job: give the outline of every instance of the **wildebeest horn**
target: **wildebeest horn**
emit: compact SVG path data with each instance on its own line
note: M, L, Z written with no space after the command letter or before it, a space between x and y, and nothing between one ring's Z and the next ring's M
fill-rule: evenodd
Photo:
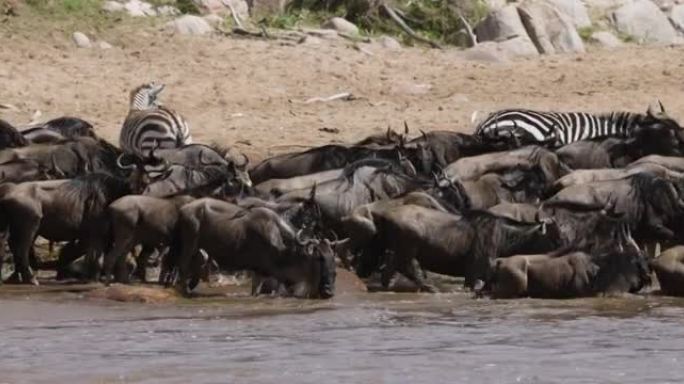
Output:
M314 239L302 239L302 237L303 229L299 229L297 232L295 237L297 242L302 246L306 246L310 244L318 244L318 241Z
M427 142L427 137L426 133L422 130L418 130L421 132L423 139L425 139Z
M199 160L200 164L204 166L207 166L213 164L210 162L205 162L204 159L204 151L200 151Z
M125 170L132 169L133 169L137 166L135 164L123 165L122 160L123 157L124 159L125 154L121 153L117 158L117 160L116 162L118 167Z
M660 99L657 100L660 110L660 112L663 114L667 113L666 112L664 107L663 104Z
M235 160L235 165L240 168L246 168L249 163L249 159L245 154L241 153L240 154L243 158L243 162L241 163L237 163Z
M404 121L404 133L407 137L409 133L409 128L407 122L408 121Z
M315 181L312 187L310 192L309 199L310 201L314 201L315 199L316 194L317 184Z

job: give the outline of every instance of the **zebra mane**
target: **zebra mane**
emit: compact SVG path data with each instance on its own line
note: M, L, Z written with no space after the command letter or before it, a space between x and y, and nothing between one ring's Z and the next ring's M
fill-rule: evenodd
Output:
M155 82L143 84L135 88L130 92L129 105L130 110L145 110L158 108L161 106L156 100L158 94L163 89L163 85L157 85Z

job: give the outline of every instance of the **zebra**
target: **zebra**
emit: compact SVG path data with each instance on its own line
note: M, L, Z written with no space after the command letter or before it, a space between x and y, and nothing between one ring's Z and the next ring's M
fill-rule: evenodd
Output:
M671 120L666 116L662 103L659 102L661 112L655 112L649 107L647 114L641 114L629 112L614 112L603 114L595 114L580 112L545 112L526 109L506 109L491 114L481 123L476 128L476 135L487 138L510 137L520 138L527 142L538 143L550 143L556 146L561 146L577 141L605 137L631 138L638 129L650 126L659 123L666 123Z
M150 158L156 148L176 148L192 143L188 124L180 114L164 106L157 102L157 97L164 88L164 84L159 84L152 82L136 87L130 94L130 101L129 112L124 122L120 133L119 144L124 153L142 158Z

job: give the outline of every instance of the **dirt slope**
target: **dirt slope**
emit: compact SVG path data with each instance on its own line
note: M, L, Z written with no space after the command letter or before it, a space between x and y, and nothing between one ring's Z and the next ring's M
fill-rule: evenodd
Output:
M32 37L14 35L5 30L0 47L0 102L16 105L20 111L0 110L0 117L17 124L28 123L36 110L42 111L42 119L66 114L80 116L95 123L99 133L116 142L120 125L126 114L129 90L141 82L156 79L168 84L161 101L183 112L190 124L196 141L233 144L258 158L300 146L316 145L332 141L350 141L390 126L399 129L405 120L412 129L447 129L469 132L472 113L477 110L486 112L505 107L522 106L544 109L605 111L614 110L642 111L659 97L673 116L684 120L684 48L629 48L501 63L466 61L462 52L407 48L397 53L366 45L372 55L356 50L346 41L313 45L219 37L187 38L172 36L156 30L141 30L119 36L108 34L107 39L118 47L108 50L75 48L62 32L39 33ZM304 104L308 98L329 96L341 92L353 92L356 100ZM318 132L323 127L340 129L340 134Z

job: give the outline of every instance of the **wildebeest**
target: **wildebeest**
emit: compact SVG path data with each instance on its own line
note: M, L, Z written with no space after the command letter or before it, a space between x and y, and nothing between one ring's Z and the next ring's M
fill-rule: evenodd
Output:
M203 198L186 205L181 209L179 230L180 236L176 239L181 243L172 248L180 251L179 263L181 287L186 290L196 285L198 264L195 256L200 248L206 250L221 268L232 270L250 270L262 276L273 277L286 286L291 287L295 294L310 297L330 298L334 293L335 267L335 257L332 245L327 241L307 240L299 238L297 229L290 225L272 210L265 208L256 208L248 210L226 202L209 198Z
M414 205L403 205L391 210L376 213L374 220L388 251L385 260L385 269L383 273L383 284L387 284L395 271L400 272L422 289L430 291L434 289L423 281L421 269L452 276L465 276L467 287L474 287L477 280L487 281L491 263L496 257L506 256L518 252L527 245L540 242L548 243L550 249L555 249L555 231L548 230L552 223L538 222L532 224L518 222L493 215L485 211L473 210L462 216ZM362 270L360 275L377 270L381 264L383 254L363 255L374 259L361 260Z
M530 169L536 166L543 172L545 181L549 184L553 182L570 171L558 158L556 154L544 148L536 146L527 146L515 150L499 152L489 153L477 156L462 158L450 164L444 170L447 175L451 178L456 178L463 181L472 180L476 179L487 173L499 173L508 170L518 168L518 169L525 168Z
M129 195L120 198L110 204L107 209L112 243L111 249L105 257L103 270L105 281L109 282L113 267L118 263L122 263L126 255L133 250L136 245L142 245L148 249L158 249L171 245L172 237L177 234L176 227L180 208L195 199L189 196L179 196L166 199L140 195ZM137 263L138 272L144 277L144 272L147 260L141 255ZM120 282L127 282L127 275L117 273L116 280Z
M649 262L651 268L655 271L662 293L675 296L684 296L684 246L679 245L668 249L663 252L656 258Z
M623 167L640 157L641 153L633 139L609 138L601 139L587 140L577 141L559 148L555 152L563 163L574 170L581 169L614 168Z
M14 258L16 268L20 275L22 282L37 284L28 264L29 253L37 235L51 241L67 241L78 240L83 243L88 250L88 260L93 264L95 259L104 249L106 245L102 241L102 233L107 233L106 208L111 202L131 192L128 181L105 174L95 173L68 180L42 181L6 185L0 198L0 213L9 232L8 242ZM61 260L59 265L63 267L69 260Z
M684 207L684 203L678 193L672 181L647 173L637 173L621 179L602 181L570 186L562 190L544 202L544 207L574 207L580 209L584 207L602 207L614 200L617 212L625 215L625 219L630 225L632 230L638 231L642 236L654 236L659 239L668 239L673 237L673 231L664 225L675 215L681 212Z
M71 178L90 173L96 172L122 176L123 174L116 164L116 160L120 152L117 148L103 140L84 137L79 139L52 144L44 144L34 145L18 148L10 148L0 151L0 180L7 182L14 182L31 181L51 178L54 179Z
M315 199L326 222L333 230L341 232L340 220L358 206L382 199L390 199L406 193L431 187L434 184L432 180L407 175L393 162L377 159L367 159L353 163L345 168L343 174L337 178L317 185ZM290 192L278 198L278 202L295 201L309 198L309 188Z
M272 157L263 161L250 170L250 177L254 183L258 184L270 179L285 179L329 170L343 168L350 164L362 159L373 158L382 159L399 162L403 159L402 154L403 149L399 146L357 146L335 145L325 145L301 152L285 154Z
M617 227L620 233L616 243L605 244L592 251L553 252L549 254L521 255L496 259L491 285L492 296L500 298L527 296L549 298L558 298L579 297L605 293L637 292L650 283L649 273L645 257L630 235L626 224L622 224Z
M315 185L323 183L337 178L343 173L343 169L334 169L332 170L324 171L311 174L284 179L270 179L255 186L256 189L264 193L269 193L276 197L292 191L311 188Z
M425 174L438 173L450 164L464 157L468 157L477 156L487 152L499 151L507 149L504 143L485 141L479 136L449 131L431 131L426 133L421 131L421 136L415 138L406 144L410 146L413 145L417 147L414 162L419 170Z
M88 122L79 118L66 116L51 120L45 123L29 127L21 131L23 137L32 143L57 143L66 140L74 140L83 137L97 138L92 125Z
M18 130L6 121L1 119L0 120L0 149L21 147L26 146L30 143L25 139Z
M187 194L199 197L214 195L220 196L231 195L251 186L251 181L245 169L249 161L244 155L241 163L226 151L201 144L190 144L178 149L154 149L144 161L128 155L122 155L117 159L117 163L120 168L143 174L150 178L141 194L157 197L168 197Z

